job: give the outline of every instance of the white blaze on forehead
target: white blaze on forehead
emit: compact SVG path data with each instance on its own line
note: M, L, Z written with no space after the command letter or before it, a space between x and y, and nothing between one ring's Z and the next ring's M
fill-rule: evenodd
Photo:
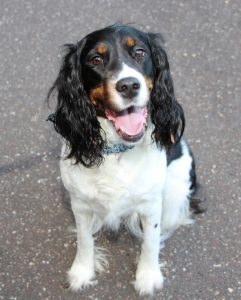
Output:
M114 86L120 80L125 79L123 78L133 77L138 79L140 83L140 87L139 92L137 96L133 98L133 105L140 106L144 106L147 104L150 95L148 87L144 77L141 73L134 69L123 63L122 68L119 73L114 75L113 80ZM116 90L115 95L115 99L117 106L118 104L122 106L124 99L120 96L118 92Z
M118 74L115 76L118 76L114 78L116 81L117 82L122 79L129 77L133 77L137 78L143 85L145 82L145 80L143 75L135 69L130 67L127 65L123 63L122 66L122 68Z

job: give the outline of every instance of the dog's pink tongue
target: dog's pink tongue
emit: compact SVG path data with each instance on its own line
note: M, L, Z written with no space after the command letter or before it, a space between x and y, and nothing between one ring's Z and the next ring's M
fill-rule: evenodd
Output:
M144 109L138 109L134 110L136 111L128 112L128 110L124 111L119 115L115 115L110 111L106 111L106 114L107 118L113 122L116 130L117 132L120 130L130 136L134 136L139 134L142 130L146 121Z

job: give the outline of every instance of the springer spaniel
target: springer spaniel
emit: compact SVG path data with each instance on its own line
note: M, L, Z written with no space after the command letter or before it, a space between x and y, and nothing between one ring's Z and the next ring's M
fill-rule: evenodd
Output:
M106 266L106 260L94 245L94 234L103 227L117 231L121 223L142 240L141 252L136 273L135 288L140 295L152 294L154 290L162 288L163 280L159 262L160 243L181 225L191 223L191 205L199 209L197 200L192 203L191 197L197 188L194 159L190 149L183 136L185 121L183 110L175 97L167 56L162 44L161 35L150 33L145 33L130 26L116 24L89 34L76 44L65 44L66 52L57 78L49 92L48 100L55 91L57 95L57 106L55 112L48 117L54 124L55 130L64 138L60 163L61 175L64 186L69 192L77 229L77 253L71 268L68 272L69 287L76 291L93 284L96 271L100 271Z

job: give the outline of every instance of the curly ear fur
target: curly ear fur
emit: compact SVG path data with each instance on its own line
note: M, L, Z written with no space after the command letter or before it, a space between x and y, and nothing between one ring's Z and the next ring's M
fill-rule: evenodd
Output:
M101 127L98 121L95 110L91 104L82 83L81 66L80 60L81 52L85 43L84 39L76 45L72 44L65 45L67 52L64 57L60 71L55 82L49 91L47 98L49 100L51 95L56 91L57 93L57 104L56 111L47 118L54 123L55 130L63 137L69 148L69 152L67 158L73 158L76 163L82 163L85 167L90 167L101 164L103 158L101 153L104 142L101 133Z
M167 148L171 148L172 144L178 142L182 136L185 126L185 119L183 110L180 104L175 99L173 84L170 72L169 65L166 53L158 41L159 36L155 34L149 34L149 41L152 57L154 69L154 84L153 89L151 95L151 117L152 121L155 126L154 130L152 134L153 138L155 139L156 143ZM161 37L161 41L163 44L163 40Z

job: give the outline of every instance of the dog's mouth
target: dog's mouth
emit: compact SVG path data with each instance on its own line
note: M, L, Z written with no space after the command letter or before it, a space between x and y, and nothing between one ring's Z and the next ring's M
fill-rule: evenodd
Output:
M108 109L105 110L105 112L107 119L111 121L116 131L121 138L126 141L131 142L136 142L142 138L144 134L147 127L147 121L148 111L146 106L144 107L130 106L132 107L130 107L119 112L118 113Z

